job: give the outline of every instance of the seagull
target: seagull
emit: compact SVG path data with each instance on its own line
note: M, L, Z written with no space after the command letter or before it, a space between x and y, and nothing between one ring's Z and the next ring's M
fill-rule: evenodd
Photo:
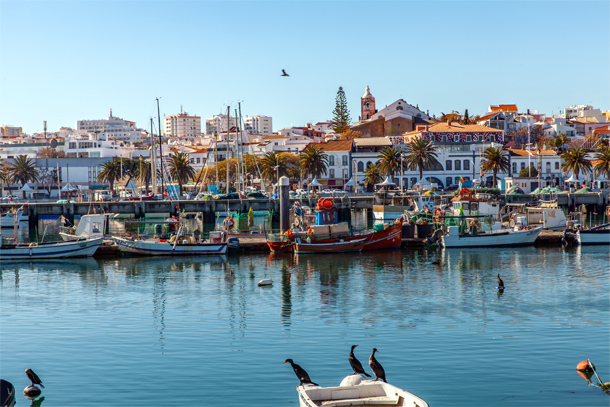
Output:
M369 364L372 370L376 377L375 381L380 379L387 383L387 381L385 377L385 372L383 368L380 363L376 360L374 356L375 352L379 351L375 348L374 348L371 355L370 356L369 360Z
M40 385L43 389L44 387L44 386L41 381L37 374L31 369L30 370L29 368L25 370L25 373L27 377L32 383L32 385Z
M300 381L300 385L307 384L312 384L318 386L320 386L319 385L311 381L309 376L306 371L297 364L294 363L292 359L286 359L286 361L282 364L289 363L290 363L297 377L298 377Z
M286 77L290 76L284 71L286 70L282 69L282 73L281 76Z
M355 373L363 374L368 377L372 377L370 375L365 372L360 362L355 356L353 352L354 348L358 346L359 345L352 345L351 350L349 356L349 362L351 366Z
M501 280L499 273L497 277L498 288L500 289L504 289L504 284L502 278Z

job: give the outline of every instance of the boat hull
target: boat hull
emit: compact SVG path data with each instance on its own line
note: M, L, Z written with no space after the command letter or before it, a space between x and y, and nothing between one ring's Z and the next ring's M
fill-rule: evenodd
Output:
M26 245L27 244L9 245L3 244L0 248L0 260L14 260L25 259L29 260L38 259L64 258L79 257L88 257L93 255L101 244L103 240L101 237L96 239L88 239L76 241L64 242L46 243Z
M3 214L0 216L0 224L2 228L13 228L15 223L15 213L9 213L11 212ZM21 222L23 219L23 210L19 209L16 213L17 217L17 223Z
M112 237L122 253L134 255L159 256L194 255L221 255L227 253L227 243L203 243L181 244L174 245L167 242L161 242L153 240L130 240L117 237Z
M578 244L583 245L610 245L610 229L604 229L600 230L593 230L577 231L576 237Z
M314 254L331 253L354 252L361 251L368 239L361 239L353 241L346 241L331 243L295 243L294 248L296 254Z
M475 235L445 235L441 237L441 243L445 248L468 247L485 247L508 246L532 245L542 230L542 227L538 227L530 230L510 231L495 233L487 233Z

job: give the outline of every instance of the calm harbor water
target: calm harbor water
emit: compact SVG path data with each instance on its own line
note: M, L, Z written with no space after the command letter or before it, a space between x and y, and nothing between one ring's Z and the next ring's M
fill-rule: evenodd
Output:
M347 359L351 344L360 344L355 353L369 372L367 360L373 347L379 348L378 360L384 366L389 382L421 396L433 406L608 406L610 398L578 376L574 368L579 361L590 357L603 380L610 381L610 282L608 247L528 248L428 251L397 251L328 256L246 255L212 258L131 258L104 260L87 259L0 263L0 376L14 383L18 391L18 405L31 405L20 393L29 383L23 371L29 367L39 374L45 385L43 406L298 406L295 374L283 361L289 357L306 369L316 383L335 386L351 371ZM496 275L500 272L507 288L500 294L496 287ZM261 288L256 285L261 278L273 278L274 286Z

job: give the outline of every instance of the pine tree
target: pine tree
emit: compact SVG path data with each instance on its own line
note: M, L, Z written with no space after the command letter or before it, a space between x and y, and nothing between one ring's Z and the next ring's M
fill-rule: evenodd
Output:
M466 109L464 115L464 124L470 124L469 118L468 109Z
M332 128L336 134L340 134L346 131L350 127L351 121L350 115L347 106L347 102L343 88L340 86L337 93L336 100L336 105L333 111L333 123Z

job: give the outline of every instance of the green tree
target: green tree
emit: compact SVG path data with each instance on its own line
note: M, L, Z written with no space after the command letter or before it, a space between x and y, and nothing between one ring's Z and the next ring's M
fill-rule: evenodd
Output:
M418 137L407 144L407 145L404 157L404 162L410 170L419 170L419 180L423 179L423 172L425 168L439 167L440 165L437 158L437 148L431 141L427 141L422 137Z
M125 181L125 186L129 185L132 179L132 178L136 177L139 171L139 166L140 164L139 159L133 159L127 158L129 159L121 159L119 160L122 166L122 171L121 175L128 178L126 182ZM142 166L145 164L142 162Z
M321 177L322 175L326 175L329 161L327 154L322 151L319 147L313 145L309 145L303 149L300 154L300 161L305 173L307 177L311 176L313 178Z
M377 163L372 163L367 166L363 173L364 175L364 181L367 185L367 190L371 193L374 189L374 185L380 182L382 177L382 173Z
M336 134L340 134L348 130L351 124L351 120L349 111L347 107L347 102L345 94L343 89L340 85L336 97L336 105L333 111L333 120L332 128Z
M602 175L607 179L610 179L610 148L605 148L596 154L596 158L597 162L594 168L597 176Z
M10 176L11 181L15 183L20 183L24 185L29 182L37 182L39 179L39 172L36 165L35 161L33 159L29 159L26 155L19 155L9 164L8 169ZM25 191L23 191L23 197L25 200Z
M187 182L195 175L195 171L191 165L189 160L188 155L182 152L176 153L171 153L169 157L169 161L168 166L169 173L172 178L178 181L179 189L179 195L182 196L183 192L183 184Z
M121 165L120 160L116 159L111 160L113 161L108 161L102 165L102 171L99 172L97 177L98 181L103 182L109 183L109 187L112 194L114 194L114 183L121 178Z
M587 152L580 148L576 148L561 155L563 162L561 166L562 171L567 174L571 171L578 179L580 172L585 174L591 171L592 165L590 161L586 157Z
M488 147L482 154L483 161L481 163L481 171L486 172L493 172L493 186L495 189L497 182L497 173L502 172L508 172L510 167L509 168L509 164L508 151L503 147Z
M391 177L393 183L395 178L395 173L400 171L401 165L401 151L399 148L391 147L387 147L380 151L380 153L377 158L380 171L384 174Z
M563 146L569 142L570 140L566 133L561 133L557 135L553 137L553 138L549 143L551 146L557 149L557 151L563 151Z
M536 177L538 176L538 172L534 165L533 164L526 168L523 168L519 173L519 177Z
M464 124L470 124L469 114L468 113L468 109L465 109L464 117L463 122L464 120Z
M283 157L279 154L273 151L266 154L261 161L261 171L264 178L272 182L276 181L277 182L281 176L285 175L286 171L286 163Z

